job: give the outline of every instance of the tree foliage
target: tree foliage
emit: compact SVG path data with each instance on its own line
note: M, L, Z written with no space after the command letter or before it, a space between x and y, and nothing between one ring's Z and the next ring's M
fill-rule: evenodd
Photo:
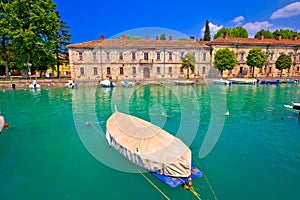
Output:
M246 29L240 26L236 26L238 27L230 28L225 28L225 27L220 29L214 36L214 39L221 37L223 37L224 32L227 32L228 33L228 37L233 38L248 38L248 33Z
M230 70L234 68L236 64L236 56L234 52L227 48L223 48L225 49L219 49L215 54L214 65L215 63L216 68L220 71L221 75L221 78L223 75L223 71L226 70Z
M204 36L203 40L206 41L210 41L211 37L210 36L210 32L209 23L207 19L206 22Z
M68 59L68 52L67 45L70 44L71 36L69 28L70 30L70 28L65 21L61 20L59 20L60 26L60 27L57 33L56 48L56 53L55 51L56 56L56 60L57 70L58 77L60 77L60 71L59 67L61 63L62 62L60 62L62 55L66 55ZM57 15L59 19L61 19L61 17L58 11L57 10Z
M259 38L259 37L262 33L264 36L264 38L274 39L274 37L273 33L269 30L266 30L262 29L256 33L254 37L255 38Z
M12 0L3 5L6 20L8 21L8 34L11 39L9 44L11 45L14 56L14 62L22 71L27 70L25 63L32 63L32 69L39 69L39 67L48 65L50 63L41 63L41 61L37 61L37 59L45 60L49 60L55 59L52 54L55 51L57 38L57 33L60 27L59 19L56 13L56 4L51 0ZM45 56L48 59L40 59ZM35 64L39 62L39 66ZM52 56L48 58L51 54Z
M252 67L252 77L254 77L254 71L255 67L261 68L262 67L267 64L265 63L267 62L266 59L267 55L263 52L261 48L257 47L252 47L254 48L251 48L247 57L247 59L246 64L251 67Z
M186 53L182 59L182 67L185 69L187 69L187 79L189 79L189 69L194 70L196 61L195 62L195 58L194 54L191 53L191 52L187 52L189 53Z
M280 76L281 78L282 74L283 69L285 69L290 68L292 64L292 60L290 56L286 54L281 54L278 58L275 63L277 69L279 69L281 71Z
M166 40L166 36L165 33L162 33L160 36L160 40Z
M297 35L299 39L300 37L300 33L298 33L294 31L287 29L282 29L278 30L275 30L273 33L275 39L277 35L280 34L283 40L284 39L292 39L293 35Z

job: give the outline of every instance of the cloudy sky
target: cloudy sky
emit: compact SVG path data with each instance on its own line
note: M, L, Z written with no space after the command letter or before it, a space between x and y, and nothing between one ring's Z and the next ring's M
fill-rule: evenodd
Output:
M242 26L248 30L249 37L253 37L258 30L265 29L272 31L279 29L289 29L300 32L300 1L288 0L246 0L242 1L238 0L227 0L203 1L199 0L181 1L175 0L171 1L155 0L147 1L135 0L129 1L115 0L111 1L91 0L82 1L76 0L54 0L61 15L63 20L67 22L71 27L72 43L74 43L99 39L100 34L104 34L105 38L110 38L122 33L130 33L131 36L137 35L142 37L146 34L152 39L163 30L167 36L171 34L174 38L183 36L194 36L198 39L203 37L204 27L207 19L210 23L211 38L221 27L231 28L238 26ZM142 27L152 27L143 30Z

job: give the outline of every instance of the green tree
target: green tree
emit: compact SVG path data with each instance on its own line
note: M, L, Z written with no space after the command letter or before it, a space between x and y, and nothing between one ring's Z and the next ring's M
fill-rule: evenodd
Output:
M207 19L206 22L204 36L203 40L206 41L210 41L211 37L210 36L210 32L209 23Z
M189 69L194 70L196 61L195 62L195 58L194 54L191 53L191 52L187 52L189 53L186 53L182 59L182 67L185 69L187 69L187 79L189 79Z
M236 56L234 52L227 48L223 48L225 49L220 49L216 51L214 61L214 63L216 67L220 72L221 73L221 77L223 77L223 71L226 70L230 70L234 68L236 64Z
M61 59L62 55L64 55L68 57L68 52L67 45L70 44L71 37L72 37L70 33L70 28L65 21L62 20L59 20L60 23L60 27L57 33L56 48L55 54L56 56L57 74L58 79L60 76L60 71L59 67L61 63ZM58 11L57 10L57 15L59 19L61 19L61 17Z
M233 38L248 38L248 33L246 29L240 26L238 26L233 28L228 29L230 28L225 28L225 27L220 29L214 36L214 39L221 37L223 37L225 31L226 32L228 33L228 37Z
M292 60L290 56L286 54L281 54L278 58L275 63L276 67L276 68L280 70L280 77L282 77L283 68L284 69L290 68L292 64Z
M55 50L57 38L57 33L60 27L59 19L56 13L56 4L51 0L11 0L9 3L4 5L5 13L9 23L9 34L12 38L11 43L14 56L14 62L20 69L23 73L28 70L26 63L34 63L41 62L32 59L37 59L43 56L50 56L53 58L52 54ZM32 65L32 70L38 69L39 65ZM41 63L41 65L47 65L47 63ZM49 60L47 59L41 59L44 60Z
M179 38L176 40L181 41L189 41L189 39L185 38Z
M266 59L267 55L263 52L261 48L257 47L252 47L254 48L251 48L248 55L246 59L247 59L246 63L248 66L252 67L252 77L254 77L254 71L255 67L262 68L265 64L266 66Z
M160 37L160 40L166 40L166 36L165 33L162 33Z
M9 24L7 16L6 18L5 7L10 2L6 0L4 0L0 2L0 56L2 60L2 63L5 67L4 71L6 76L9 76L9 43L10 39L9 32L9 28L8 30Z
M134 36L130 39L135 40L141 40L143 39L139 36Z
M215 35L214 34L214 39L216 39L220 37L224 37L223 36L226 31L228 34L229 30L229 29L224 27L224 28L219 29Z
M256 33L254 37L255 38L259 38L259 37L262 33L264 36L264 38L274 39L274 35L270 30L266 30L262 29Z
M240 26L236 26L238 27L235 27L229 30L229 37L236 38L248 38L248 33L246 29Z
M297 35L298 37L299 38L300 38L300 34L292 30L286 29L279 29L281 30L276 30L273 32L274 38L279 34L281 35L282 39L292 39L293 35Z

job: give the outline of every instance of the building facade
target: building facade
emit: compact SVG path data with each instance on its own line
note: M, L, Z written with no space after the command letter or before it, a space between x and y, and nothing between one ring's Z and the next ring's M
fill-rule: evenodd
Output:
M205 78L206 75L210 73L211 65L210 49L207 45L195 41L192 36L189 41L174 41L171 36L168 40L158 40L158 36L155 40L151 40L146 36L146 40L127 40L124 34L121 39L113 40L105 40L103 35L100 40L69 45L69 55L70 59L71 75L73 79L78 80L104 79L111 78L115 80L149 80L172 79L177 79L186 77L187 70L182 68L182 59L187 52L193 53L196 61L194 70L190 70L190 78Z
M222 37L218 38L208 43L212 50L212 64L214 61L214 56L217 51L222 48L228 48L236 53L236 66L233 70L225 71L224 70L223 77L233 78L231 77L252 77L252 68L246 64L247 56L251 48L256 47L260 47L267 55L267 63L264 67L260 68L255 68L254 77L259 78L276 78L280 77L280 70L276 69L276 65L275 63L279 56L284 53L291 56L292 60L292 65L290 68L283 70L282 77L300 77L300 41L295 34L292 39L282 39L280 35L277 36L276 39L267 39L262 35L258 38L229 38L226 32Z
M188 41L183 41L173 40L171 36L166 40L159 40L157 36L155 40L149 40L148 36L143 40L128 40L124 34L121 39L111 39L105 40L103 34L98 40L68 45L69 53L71 76L73 80L101 80L111 78L115 80L158 80L187 78L187 70L182 68L182 59L187 52L194 54L196 62L194 70L189 70L189 75L190 79L202 79L221 76L214 66L214 56L217 51L222 48L228 48L236 53L236 67L232 70L223 72L223 77L227 78L240 77L252 77L252 68L246 64L246 59L250 49L254 47L260 47L267 55L267 64L262 68L255 68L254 75L256 78L268 77L272 78L280 76L280 70L276 69L275 63L278 57L283 53L290 55L293 61L292 65L289 69L283 70L283 77L300 77L300 40L295 36L291 40L283 39L279 36L275 39L265 39L262 34L259 38L229 38L225 32L224 36L209 42L196 41L192 35Z

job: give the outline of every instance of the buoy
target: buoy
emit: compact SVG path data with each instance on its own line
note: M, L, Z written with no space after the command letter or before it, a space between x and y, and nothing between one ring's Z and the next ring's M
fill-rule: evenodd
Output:
M225 116L229 116L230 114L228 110L225 114Z
M6 123L5 122L4 127L9 127L9 125L10 124Z

